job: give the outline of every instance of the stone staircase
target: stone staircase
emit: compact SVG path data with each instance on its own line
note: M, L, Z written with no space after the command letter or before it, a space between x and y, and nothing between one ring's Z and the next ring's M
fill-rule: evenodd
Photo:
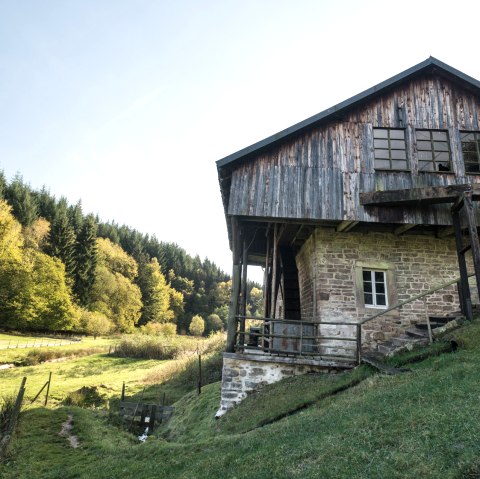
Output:
M379 344L376 350L373 355L377 357L389 357L397 353L411 350L417 346L422 346L429 343L428 325L425 321L424 323L418 323L409 327L404 334L390 339L389 341ZM455 328L465 319L461 312L456 312L446 316L429 316L430 324L433 337L437 336L448 330Z

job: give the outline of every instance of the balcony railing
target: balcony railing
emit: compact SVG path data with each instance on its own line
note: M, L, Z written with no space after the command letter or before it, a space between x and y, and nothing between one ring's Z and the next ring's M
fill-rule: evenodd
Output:
M361 362L362 339L362 325L416 300L423 299L436 292L459 282L459 278L455 279L434 287L373 315L355 322L278 319L260 317L242 316L236 316L237 331L235 337L235 351L252 354L266 354L282 356L304 357L308 358L358 364ZM427 310L425 316L428 328L430 332Z

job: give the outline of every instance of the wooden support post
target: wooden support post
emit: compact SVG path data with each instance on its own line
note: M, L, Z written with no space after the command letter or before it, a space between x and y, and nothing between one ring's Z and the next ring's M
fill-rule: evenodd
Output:
M125 381L123 381L122 390L121 396L121 400L124 401L125 399Z
M468 320L471 320L473 316L472 310L470 293L468 275L466 262L464 254L462 251L464 247L461 228L461 225L458 208L452 208L452 219L456 243L457 256L459 267L460 277L459 298L462 311Z
M477 288L480 298L480 246L476 223L473 208L473 204L471 194L465 195L464 202L464 209L466 214L468 227L469 231L470 241L474 270L477 283Z
M423 299L425 315L426 320L429 339L430 344L434 343L433 342L433 338L431 326L430 321L430 316L429 318L428 311L426 301L426 297L423 298Z
M275 223L274 227L273 244L272 267L271 293L270 310L270 317L275 319L276 311L277 277L278 255L278 224Z
M270 294L269 285L269 280L270 274L269 276L270 258L270 239L269 228L267 231L266 258L264 276L264 316L269 317L270 304L269 303Z
M245 342L245 329L246 323L245 319L247 306L247 269L248 253L246 241L244 237L243 241L242 264L242 276L241 299L241 307L240 309L242 317L240 320L240 332L238 344L243 351Z
M150 409L149 424L149 430L152 431L154 430L156 418L157 410L157 405L153 404Z
M235 348L237 329L238 300L240 289L241 272L239 248L239 239L238 220L233 216L231 220L232 224L232 257L233 261L232 282L232 288L230 302L229 314L227 326L227 341L226 352L234 352Z

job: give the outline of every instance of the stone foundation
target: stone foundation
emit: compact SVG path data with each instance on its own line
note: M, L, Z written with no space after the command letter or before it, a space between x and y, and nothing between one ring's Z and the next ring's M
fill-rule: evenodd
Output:
M223 415L229 409L243 400L249 392L259 389L265 385L276 382L284 378L313 372L318 373L326 373L337 372L339 365L334 362L322 361L300 358L273 357L266 354L249 354L223 353L223 362L221 400L220 408L216 414L217 418Z

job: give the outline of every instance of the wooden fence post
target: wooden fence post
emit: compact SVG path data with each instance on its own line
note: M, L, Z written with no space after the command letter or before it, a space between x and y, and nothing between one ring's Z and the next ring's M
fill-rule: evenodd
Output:
M45 400L45 404L43 405L47 406L49 394L50 387L52 375L52 372L49 373L49 378L47 388Z
M202 382L202 370L201 357L201 353L199 353L198 360L199 371L198 382L198 394L201 394Z

